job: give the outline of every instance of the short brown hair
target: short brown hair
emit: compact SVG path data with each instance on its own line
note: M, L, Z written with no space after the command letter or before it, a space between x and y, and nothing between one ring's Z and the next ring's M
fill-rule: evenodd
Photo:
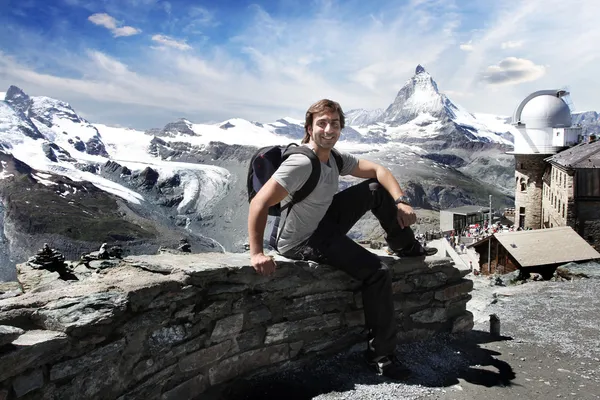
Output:
M327 99L322 99L310 106L306 113L305 120L305 135L301 142L302 143L308 143L310 140L309 127L312 126L315 114L319 114L325 111L336 112L339 114L340 120L340 126L342 130L345 125L345 117L340 104L334 101Z

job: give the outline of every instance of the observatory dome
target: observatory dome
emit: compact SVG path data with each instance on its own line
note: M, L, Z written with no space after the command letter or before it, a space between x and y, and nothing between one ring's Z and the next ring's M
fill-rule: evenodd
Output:
M571 112L567 104L559 97L552 95L540 95L529 100L523 107L520 120L526 127L531 129L550 128L570 127L572 123Z

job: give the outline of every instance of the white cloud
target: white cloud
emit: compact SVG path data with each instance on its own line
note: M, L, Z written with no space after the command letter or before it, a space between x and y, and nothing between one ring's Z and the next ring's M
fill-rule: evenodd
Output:
M89 99L96 101L95 109L80 109L90 115L119 116L105 122L130 125L129 121L147 121L126 110L139 110L158 115L184 114L193 121L218 120L234 116L266 122L288 115L302 118L307 106L323 96L340 101L344 108L385 108L392 102L398 90L412 75L417 64L426 65L441 91L458 98L469 111L509 115L526 95L538 89L569 85L575 103L581 108L597 109L598 84L595 79L600 59L596 46L600 41L600 25L593 20L600 12L600 1L580 0L577 8L562 0L510 0L486 4L476 22L469 19L469 32L460 27L471 14L462 14L453 1L417 0L411 2L391 2L383 8L359 14L349 6L340 7L335 0L327 0L306 12L270 14L258 6L249 7L242 20L224 21L231 36L211 37L217 13L201 8L178 20L180 10L174 4L168 17L163 10L164 2L157 3L158 10L167 20L152 28L169 35L157 35L153 42L161 51L144 46L121 47L122 57L93 49L83 53L52 43L30 30L20 52L0 56L0 89L14 83L33 92L67 100L79 109L74 100ZM119 15L107 8L109 14L94 14L95 23L112 31L126 28L110 15ZM337 12L325 13L320 7L333 7ZM30 60L45 60L39 67ZM525 55L522 47L531 43ZM201 37L191 34L204 30Z
M113 33L113 37L132 36L141 33L141 30L130 26L123 26L119 27L120 23L113 17L108 14L104 13L97 13L89 16L88 20L96 25L104 27Z
M492 65L488 67L482 75L482 80L490 84L498 85L511 84L516 84L536 80L542 77L546 71L546 67L537 65L530 60L513 57L509 57L501 61L500 61L498 65Z
M161 3L166 14L171 15L172 11L172 6L170 2L166 1L165 1Z
M181 50L190 50L193 48L187 44L185 40L177 40L168 36L164 35L157 34L152 36L152 40L159 43L163 45Z
M523 44L523 40L518 40L520 41L509 41L501 43L501 48L504 49L512 49L521 47Z

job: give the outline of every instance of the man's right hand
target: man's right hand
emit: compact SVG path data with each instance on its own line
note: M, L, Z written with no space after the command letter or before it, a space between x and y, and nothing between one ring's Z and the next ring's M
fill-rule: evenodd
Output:
M259 274L268 276L275 272L276 266L275 262L271 256L267 256L263 253L259 253L251 256L251 263L253 267Z

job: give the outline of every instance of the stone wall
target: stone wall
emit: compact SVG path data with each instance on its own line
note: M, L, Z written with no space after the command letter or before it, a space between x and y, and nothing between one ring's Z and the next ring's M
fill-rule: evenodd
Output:
M551 165L550 178L550 185L544 184L542 204L543 212L543 227L547 227L570 226L575 229L575 221L574 198L573 187L574 181L573 176L568 174L565 170L554 165Z
M598 251L600 251L600 201L579 201L577 204L577 218L578 216L577 232Z
M515 154L515 225L533 229L539 229L542 225L542 192L543 182L542 180L545 166L544 157L548 156L534 154L530 155L519 154ZM521 207L525 207L525 219L522 223L520 212ZM524 182L524 188L520 185Z
M21 264L19 278L26 281L27 293L5 299L12 292L0 290L0 399L183 399L200 398L225 386L235 378L300 366L314 358L344 349L365 339L360 283L327 266L276 258L278 269L272 277L259 276L249 265L248 254L167 254L129 257L123 260L95 260L74 269L79 280L63 281L51 272L36 270ZM466 308L473 285L448 259L428 260L381 257L393 272L399 338L403 341L422 340L440 332L465 332L473 327L473 316Z

